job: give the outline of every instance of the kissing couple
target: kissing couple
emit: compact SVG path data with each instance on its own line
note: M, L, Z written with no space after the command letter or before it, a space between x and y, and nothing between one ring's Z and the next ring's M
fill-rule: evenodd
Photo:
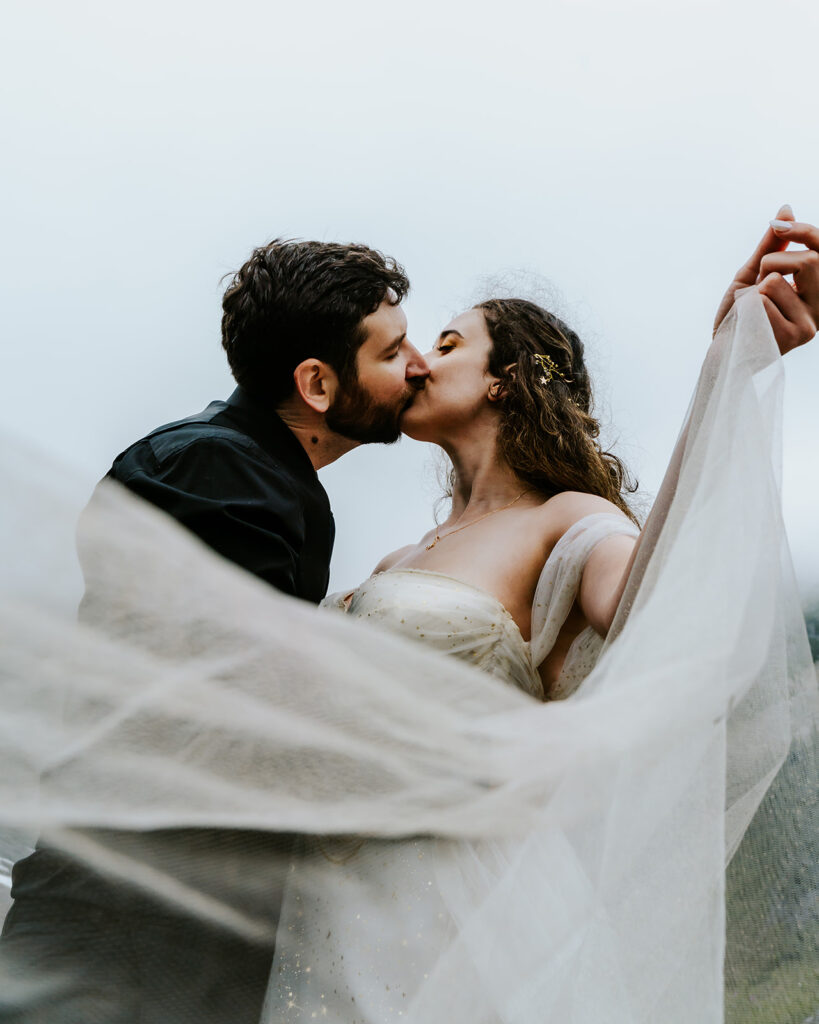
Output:
M659 533L644 532L628 501L630 477L618 457L601 446L582 341L567 323L522 297L491 296L448 322L425 355L411 343L401 305L410 285L399 263L364 245L276 240L255 250L226 287L221 338L237 387L229 398L153 431L117 456L107 476L178 522L221 556L282 593L371 624L481 672L499 692L515 691L560 716L583 707L584 693L600 692L600 655L629 647L606 645L634 606ZM269 859L264 908L275 941L249 941L98 875L46 842L14 866L11 910L0 943L2 1021L226 1022L326 1020L374 1022L412 1018L457 1021L594 1020L590 999L603 1000L614 1021L614 1006L657 1000L644 979L623 981L623 993L581 984L557 954L542 958L524 1016L490 979L507 977L487 954L506 933L513 948L534 905L550 908L541 927L571 929L599 918L585 897L568 895L592 875L573 851L543 830L514 854L438 840L409 823L402 841L393 832L336 843L293 834L220 828L171 828L151 835L166 860L183 860L191 849L208 850L226 877ZM368 580L352 593L326 596L334 534L332 511L316 472L363 443L393 443L402 434L441 446L451 461L451 510L446 520L416 541L384 557ZM731 332L759 351L783 353L814 338L819 320L819 231L783 207L729 287L716 315L717 341ZM668 505L698 524L698 483L708 491L710 509L736 500L736 480L706 473L699 445L719 446L745 412L710 400L752 364L726 342L701 381L701 413L684 430ZM706 544L687 542L686 579L698 578L698 602L719 622L721 605L706 580L724 555L716 532ZM494 897L514 878L530 880L504 903L507 918L487 914L489 863ZM466 915L455 897L469 858L482 866ZM608 977L610 948L589 944L586 953ZM456 984L458 1008L439 1009ZM743 630L756 631L754 614L743 611ZM655 653L656 686L668 665ZM708 636L690 637L709 657ZM545 987L555 1001L546 1012ZM719 954L704 953L712 969Z

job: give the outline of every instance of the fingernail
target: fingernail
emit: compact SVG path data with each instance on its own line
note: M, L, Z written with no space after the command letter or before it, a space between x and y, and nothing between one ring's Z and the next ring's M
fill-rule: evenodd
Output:
M789 221L778 219L774 219L770 221L771 226L775 232L785 232L790 230L793 226L791 222Z
M780 211L789 214L793 217L793 210L790 204L785 204L781 205Z

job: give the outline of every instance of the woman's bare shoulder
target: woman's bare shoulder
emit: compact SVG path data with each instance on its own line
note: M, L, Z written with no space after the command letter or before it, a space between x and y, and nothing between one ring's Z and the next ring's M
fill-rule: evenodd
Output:
M372 575L387 571L396 565L417 548L418 544L408 544L384 556L374 569Z
M628 518L619 507L609 500L597 495L573 491L565 491L554 496L543 503L538 510L538 515L541 520L543 530L556 540L581 519L593 514L614 514L624 519Z

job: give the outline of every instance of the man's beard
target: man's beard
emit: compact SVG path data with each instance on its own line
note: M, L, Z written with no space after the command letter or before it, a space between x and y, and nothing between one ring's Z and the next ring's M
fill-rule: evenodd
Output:
M399 424L400 416L413 399L413 392L409 391L389 404L379 403L362 387L357 378L353 378L342 385L336 398L326 414L326 423L331 430L347 438L363 443L379 443L390 444L398 441L401 432Z

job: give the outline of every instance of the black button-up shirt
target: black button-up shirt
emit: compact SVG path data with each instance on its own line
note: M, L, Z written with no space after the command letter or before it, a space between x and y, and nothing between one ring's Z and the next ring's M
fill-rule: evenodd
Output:
M158 428L117 456L108 475L181 522L217 552L286 593L317 603L326 594L335 527L328 498L301 443L274 411L238 387L226 402L213 401L203 412Z
M170 864L170 875L228 905L244 893L254 893L252 913L267 924L271 938L267 943L245 941L227 929L211 928L205 920L175 912L149 892L98 872L47 843L14 866L12 894L16 903L7 917L0 946L0 968L26 971L34 993L50 993L54 978L47 972L54 963L67 969L68 987L59 997L79 1018L121 1022L142 1019L195 1020L203 1024L230 1019L233 1024L249 1024L259 1020L273 960L273 941L292 836L259 832L187 828L137 833L97 829L90 833L94 844L162 870ZM108 475L178 520L223 556L289 594L317 603L326 593L335 527L327 497L307 454L296 437L272 410L238 388L226 402L213 402L201 413L156 429L117 457ZM253 871L255 885L231 887Z

